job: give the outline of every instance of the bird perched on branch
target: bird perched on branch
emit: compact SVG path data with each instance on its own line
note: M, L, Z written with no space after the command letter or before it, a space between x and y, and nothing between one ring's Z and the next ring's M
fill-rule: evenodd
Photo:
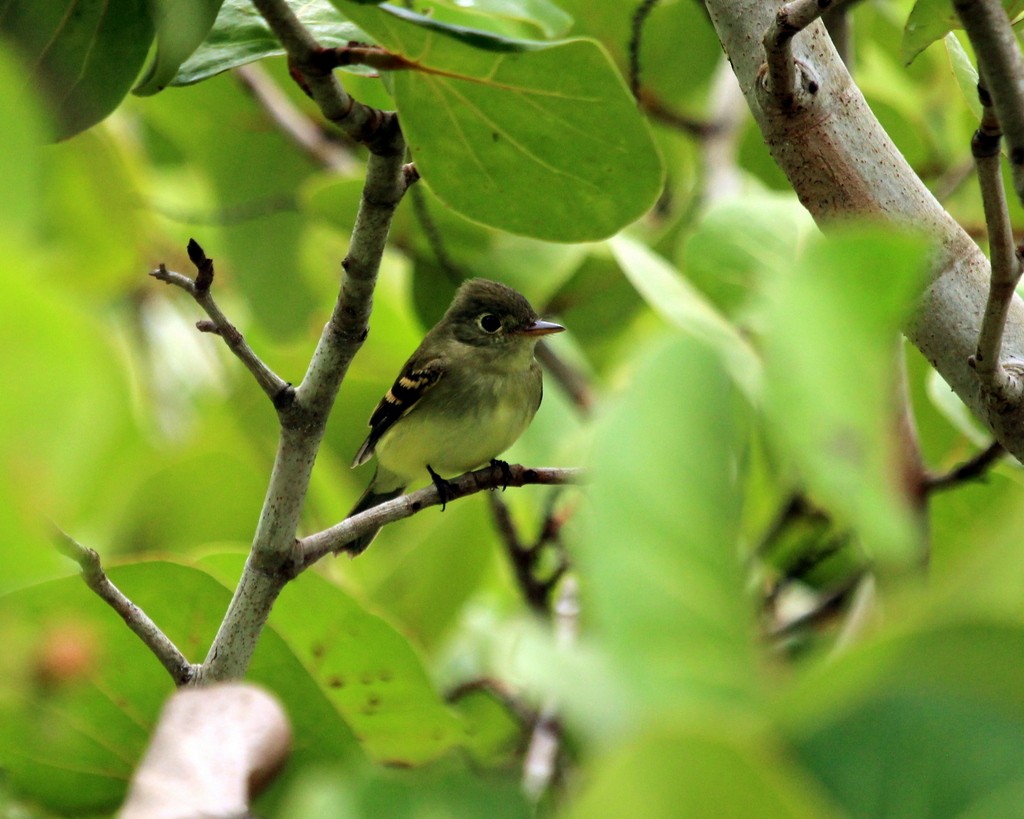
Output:
M349 517L400 495L411 482L428 473L444 496L443 475L455 476L493 460L515 442L532 420L542 400L542 373L533 353L540 337L565 330L561 325L541 320L526 298L507 285L483 279L464 281L443 317L426 335L368 421L371 431L355 455L353 468L377 456L377 468L373 479L350 513ZM377 529L349 543L344 549L355 556L364 550L377 534Z

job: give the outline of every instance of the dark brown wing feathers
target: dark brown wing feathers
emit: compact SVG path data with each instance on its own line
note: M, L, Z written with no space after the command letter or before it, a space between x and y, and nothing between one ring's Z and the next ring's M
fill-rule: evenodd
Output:
M422 396L439 381L444 371L443 365L438 360L417 368L411 361L379 403L370 418L369 423L371 430L367 438L357 452L352 465L357 466L365 462L372 456L376 443L395 422L409 411Z

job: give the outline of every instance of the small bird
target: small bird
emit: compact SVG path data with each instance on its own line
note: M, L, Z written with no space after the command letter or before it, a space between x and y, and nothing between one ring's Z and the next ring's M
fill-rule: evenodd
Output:
M504 284L484 279L469 279L461 285L443 318L427 333L369 419L370 432L353 459L353 469L377 455L377 471L366 490L350 512L350 517L402 494L408 485L426 472L443 489L440 474L457 475L495 459L518 439L534 416L542 400L542 373L533 353L540 337L565 330L563 326L542 320L524 296ZM380 529L347 543L345 550L354 556L364 551Z

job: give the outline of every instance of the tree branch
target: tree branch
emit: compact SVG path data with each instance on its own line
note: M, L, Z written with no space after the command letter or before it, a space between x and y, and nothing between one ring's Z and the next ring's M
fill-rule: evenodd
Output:
M354 225L337 300L292 403L280 411L281 435L266 495L248 559L228 609L199 674L202 681L240 678L245 673L276 597L291 576L289 569L295 562L296 533L311 474L333 404L350 363L367 336L374 289L394 211L414 177L403 164L405 145L395 114L370 108L348 96L329 68L317 62L322 49L284 0L253 0L255 5L285 48L292 66L301 74L310 93L325 116L351 138L367 146L371 152L358 213Z
M280 412L282 431L268 488L246 567L200 674L205 680L237 679L244 674L275 599L289 578L287 567L293 563L295 536L311 473L331 409L347 369L366 336L375 285L393 214L407 186L401 153L385 156L370 154L363 194L346 259L340 293L291 406Z
M981 479L1006 453L1005 448L998 442L994 442L973 457L946 473L926 476L925 487L929 493L954 488L968 482Z
M1024 408L1020 404L995 412L968 361L976 346L988 288L989 264L968 234L940 206L889 139L850 78L820 22L811 24L791 43L795 58L812 69L819 89L806 106L786 113L760 88L766 55L759 39L772 23L773 11L760 0L707 0L706 6L771 153L803 203L822 227L853 217L876 218L930 237L935 251L928 260L933 277L903 330L959 396L988 426L1013 455L1024 458ZM1024 305L1016 298L1010 306L1004 334L1004 358L1024 358Z
M522 783L523 790L532 801L537 803L550 786L558 771L558 759L561 747L562 729L557 701L551 698L543 705L536 721L524 761ZM564 650L574 645L578 638L580 606L578 586L574 577L570 576L562 583L554 608L555 645Z
M1019 368L1014 372L1003 365L1001 358L1003 330L1021 272L1020 261L1015 253L1011 224L1000 169L1000 144L1002 133L990 96L984 86L979 84L979 94L983 107L982 121L971 142L972 154L975 160L986 222L989 233L991 280L976 351L969 361L993 399L1004 405L1019 401L1024 391Z
M301 73L310 94L326 118L353 140L368 147L372 153L383 156L402 155L405 147L394 112L384 112L362 104L347 94L333 73L330 63L324 65L320 57L325 51L302 24L285 0L253 0L253 4L264 18L287 52L290 63Z
M1018 197L1024 204L1024 60L1006 12L1000 0L954 0L954 6L974 49L979 65L979 73L985 80L998 120L1006 137L1014 183Z
M148 616L110 581L103 569L97 552L80 544L65 532L58 530L57 547L61 553L73 560L79 565L82 577L88 587L118 613L128 626L157 658L170 675L176 686L182 686L191 682L197 670Z
M507 505L499 494L493 492L487 496L495 525L515 574L518 586L527 605L537 614L546 618L551 616L551 594L570 566L560 542L560 531L567 518L555 512L554 505L557 495L553 494L549 502L540 532L531 544L524 543L518 532ZM553 544L558 553L558 563L546 579L539 579L536 574L545 546Z
M149 274L155 279L182 289L192 296L210 318L210 322L196 322L197 329L219 335L228 347L252 374L261 388L279 410L291 403L294 392L291 386L272 371L257 355L247 343L242 334L227 318L216 303L211 293L213 278L213 260L206 257L202 249L194 239L190 239L188 249L190 257L197 266L197 279L193 280L181 274L167 270L163 263Z
M499 463L448 480L449 489L443 502L435 485L396 498L346 519L322 531L299 540L295 547L295 558L290 570L290 575L295 576L328 554L345 551L345 546L354 539L394 521L409 517L426 508L455 500L484 490L529 485L558 485L582 482L583 470L576 468L533 468L510 464L506 469Z
M817 92L816 81L812 79L797 83L798 63L793 54L792 38L820 18L825 9L835 10L842 0L793 0L779 9L772 23L765 32L763 39L766 61L765 83L767 92L775 99L783 110L788 111L796 107L802 93L806 92L813 96Z

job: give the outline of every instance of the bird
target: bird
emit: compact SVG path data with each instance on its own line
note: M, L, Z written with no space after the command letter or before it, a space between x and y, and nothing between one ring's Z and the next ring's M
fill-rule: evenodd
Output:
M444 475L457 475L497 459L527 429L542 401L542 372L533 352L542 336L565 331L562 325L542 320L526 298L513 288L495 281L475 277L461 283L448 310L424 338L369 418L370 431L353 458L353 469L377 456L376 474L350 512L350 517L403 494L408 484L428 474L444 497ZM378 528L347 543L343 550L354 556L363 552L379 532Z

